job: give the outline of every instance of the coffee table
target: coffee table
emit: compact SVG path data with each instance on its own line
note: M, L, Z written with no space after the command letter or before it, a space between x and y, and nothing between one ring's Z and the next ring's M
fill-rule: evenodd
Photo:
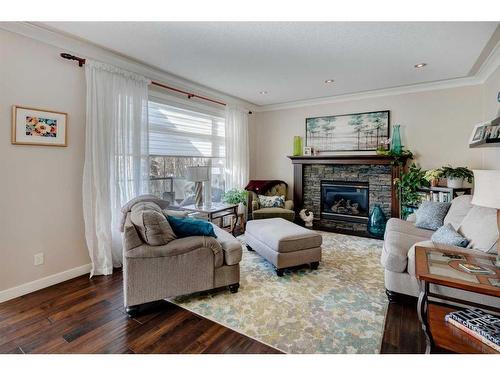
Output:
M216 202L213 202L210 207L203 206L199 207L195 205L190 205L179 207L182 210L204 215L207 216L209 222L213 222L213 221L218 219L222 220L223 217L230 216L234 218L238 218L238 204L228 204ZM231 233L234 234L235 224L233 219L231 222Z
M439 285L476 293L500 298L500 270L494 266L495 256L486 254L475 255L465 252L416 246L415 252L416 276L420 284L420 293L417 307L417 311L426 339L426 353L430 353L434 349L439 348L458 353L498 353L493 349L455 327L445 322L444 317L447 313L460 309L460 307L450 307L434 302L429 302L429 297L437 298L465 305L472 306L499 313L500 310L494 307L470 302L435 293L430 291L430 284ZM494 271L495 275L476 275L468 273L459 267L460 263L476 264Z

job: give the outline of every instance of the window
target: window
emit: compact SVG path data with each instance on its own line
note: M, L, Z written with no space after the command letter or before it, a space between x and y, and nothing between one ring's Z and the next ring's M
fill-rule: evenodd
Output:
M225 136L224 118L215 114L167 104L149 101L149 139L150 161L150 192L173 203L185 205L194 203L194 183L185 180L186 166L205 165L211 166L212 201L220 201L224 192Z

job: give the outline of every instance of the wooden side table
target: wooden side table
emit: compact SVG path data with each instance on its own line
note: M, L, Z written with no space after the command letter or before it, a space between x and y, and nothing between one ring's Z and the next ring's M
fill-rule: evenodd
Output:
M489 255L472 255L466 252L417 246L415 250L416 276L420 283L420 293L417 307L417 311L426 339L426 354L431 353L434 348L439 348L458 353L498 353L492 348L457 328L445 322L444 318L447 313L460 309L460 307L450 307L434 302L429 302L429 297L437 298L465 305L478 307L499 313L500 309L435 293L430 291L430 285L434 284L500 298L500 270L494 266L495 256ZM459 267L460 263L478 264L495 272L495 275L476 275L468 273Z

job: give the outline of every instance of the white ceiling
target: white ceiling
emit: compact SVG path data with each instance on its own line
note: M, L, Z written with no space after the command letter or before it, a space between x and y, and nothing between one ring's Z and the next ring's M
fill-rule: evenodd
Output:
M322 22L301 23L259 22L242 23L202 22L53 22L46 25L87 40L178 76L259 105L265 105L443 80L468 76L472 68L497 26L497 22L430 23L400 22L396 23ZM414 65L421 62L428 64L424 69L415 69ZM335 84L324 84L325 79L335 79ZM259 91L268 91L265 96Z

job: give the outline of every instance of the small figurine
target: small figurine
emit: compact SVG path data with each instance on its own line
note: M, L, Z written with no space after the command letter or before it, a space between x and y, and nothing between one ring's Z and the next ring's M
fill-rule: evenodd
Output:
M305 222L305 226L308 227L312 227L313 225L313 219L314 217L313 212L307 209L302 209L299 213L299 217Z

